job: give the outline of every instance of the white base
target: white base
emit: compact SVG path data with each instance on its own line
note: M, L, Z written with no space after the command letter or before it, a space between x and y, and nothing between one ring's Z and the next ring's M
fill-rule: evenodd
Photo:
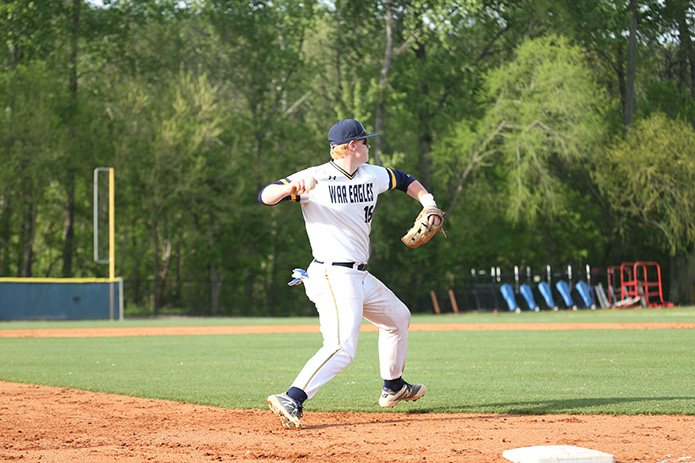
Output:
M503 457L515 463L615 463L614 456L600 451L565 445L558 445L554 446L536 446L507 450L503 452Z

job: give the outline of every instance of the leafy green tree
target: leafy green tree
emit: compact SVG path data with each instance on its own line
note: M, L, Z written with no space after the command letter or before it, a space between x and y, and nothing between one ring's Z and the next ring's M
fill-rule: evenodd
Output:
M34 276L35 247L37 236L41 237L41 231L37 229L44 207L44 194L53 177L62 138L60 115L66 89L60 87L55 73L44 64L39 62L18 65L0 74L0 105L3 109L0 127L0 157L3 167L0 177L0 216L2 220L0 231L0 268L5 275Z
M627 133L624 140L618 141L607 150L605 157L601 158L593 175L594 179L614 211L618 221L618 228L624 231L632 221L639 221L657 232L664 249L672 255L685 252L695 244L695 188L692 180L695 176L695 132L690 125L682 121L669 119L660 113L655 113L645 119L639 120Z
M695 100L691 97L686 89L678 87L678 83L673 80L659 80L649 85L646 89L643 101L641 101L637 111L638 117L645 118L655 112L659 112L663 113L672 119L676 119L688 121L692 124L695 120Z
M677 37L676 47L664 47L664 51L668 61L666 68L667 77L676 79L679 89L688 89L691 96L695 93L695 50L693 42L693 18L695 14L695 6L691 0L667 0L662 3L661 13L658 24L664 35Z
M449 239L439 238L417 252L406 252L399 241L420 206L397 192L382 198L372 233L374 269L411 305L424 291L453 283L473 267L524 265L557 265L619 258L624 255L658 256L650 229L657 213L640 218L610 187L613 165L600 164L607 133L623 135L626 117L655 124L657 112L693 124L693 6L690 0L469 0L462 2L410 0L261 1L255 0L106 0L100 5L82 0L39 2L4 0L0 5L0 156L7 168L0 170L0 271L4 275L102 275L106 269L91 260L91 179L94 166L114 166L117 170L117 268L126 278L126 301L147 304L150 291L155 309L177 307L193 313L262 314L313 313L301 291L286 289L289 270L305 264L309 251L299 209L287 204L267 209L256 204L256 194L263 185L307 165L329 160L325 133L335 120L353 116L381 135L372 150L373 162L408 171L434 192L440 206L450 210ZM664 242L679 252L689 249L688 233L662 219ZM683 128L672 121L661 123L664 140L681 140ZM614 154L630 144L634 134L609 147ZM613 219L625 233L615 239ZM659 195L650 205L669 203ZM590 176L601 169L606 178Z
M53 50L53 41L56 28L54 18L61 13L64 7L63 2L29 2L22 0L4 0L0 5L0 34L2 46L0 50L0 63L9 67L14 67L21 63L29 61L45 59Z
M229 122L221 140L230 157L235 158L237 167L235 180L244 193L236 198L236 217L245 234L240 240L247 243L235 256L236 264L230 264L236 274L236 280L245 293L247 305L274 313L275 306L282 302L277 289L285 290L287 274L295 266L304 265L308 250L300 213L291 207L261 208L256 201L256 195L263 185L304 167L327 151L325 141L318 149L316 124L325 125L326 121L315 116L311 103L312 91L306 86L314 70L305 60L305 43L314 25L317 2L282 1L274 3L236 0L215 0L202 7L202 15L212 27L217 61L211 74L220 87L220 97L229 115ZM321 135L327 132L321 127Z
M162 305L168 275L181 252L186 252L188 240L195 242L198 238L188 234L191 228L190 210L182 208L183 204L193 207L208 196L201 189L210 183L205 176L212 173L206 166L209 157L214 160L224 118L220 107L216 101L216 88L211 85L205 75L195 76L182 69L177 77L157 91L140 82L129 88L125 101L112 109L118 118L120 140L117 149L117 167L120 172L127 204L125 212L133 217L132 226L146 226L149 236L147 246L153 267L155 312ZM125 231L126 235L144 237L135 231ZM137 259L129 265L139 265L141 261ZM224 171L213 174L221 175Z
M506 199L506 216L514 222L532 223L540 215L552 216L563 209L568 173L571 169L582 170L582 164L593 157L602 139L602 130L601 92L592 82L580 49L559 36L550 36L529 40L518 48L515 60L490 72L485 82L486 114L478 123L463 119L456 130L440 147L438 158L443 179L450 185L450 210L455 209L466 182L473 171L488 163L493 163L501 181L500 194Z
M440 254L445 256L452 274L448 279L453 287L455 278L470 275L470 268L488 269L494 264L510 270L514 265L542 267L586 263L603 255L607 241L601 201L593 191L588 171L600 151L605 125L602 92L592 81L583 51L562 37L552 35L525 41L516 51L512 60L486 73L478 103L483 117L462 118L433 148L436 184L446 188L446 195L439 198L451 215L447 225L452 231L452 240L439 240Z

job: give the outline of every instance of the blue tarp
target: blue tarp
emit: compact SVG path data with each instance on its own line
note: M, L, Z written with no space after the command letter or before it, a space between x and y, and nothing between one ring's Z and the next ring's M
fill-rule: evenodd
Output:
M587 283L583 281L579 281L575 286L586 308L590 308L595 309L596 307L593 300L590 289Z
M538 284L539 291L544 299L549 309L557 310L557 307L554 301L550 285L544 281Z
M520 284L520 292L524 298L530 310L538 311L539 309L538 305L536 304L532 289L528 284Z
M563 280L559 280L556 284L556 288L560 294L568 309L576 309L576 306L573 301L569 287L568 283Z
M510 311L515 311L518 307L514 293L514 291L511 285L506 283L500 286L500 290L508 306Z

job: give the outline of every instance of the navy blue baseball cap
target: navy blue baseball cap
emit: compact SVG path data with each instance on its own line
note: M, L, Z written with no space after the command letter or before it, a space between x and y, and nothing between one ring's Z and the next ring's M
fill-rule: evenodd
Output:
M328 134L328 139L331 146L341 145L351 141L374 137L380 134L368 134L365 130L361 123L354 119L343 119L332 126Z

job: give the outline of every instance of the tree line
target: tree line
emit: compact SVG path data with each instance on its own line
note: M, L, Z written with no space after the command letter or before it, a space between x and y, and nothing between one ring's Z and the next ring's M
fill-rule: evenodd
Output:
M380 133L371 150L372 162L409 172L424 184L448 213L447 234L412 252L399 241L419 210L416 204L397 192L382 196L373 224L371 268L415 310L429 310L418 297L428 291L455 288L474 268L566 266L604 268L626 261L647 260L661 263L671 301L695 303L695 99L694 4L686 0L352 0L348 1L126 0L33 2L6 0L0 6L0 234L0 276L77 277L106 276L106 267L93 262L92 195L94 167L116 168L116 271L124 277L126 307L139 313L178 312L215 315L304 315L313 313L301 290L286 287L293 267L305 267L312 258L297 205L260 206L255 199L263 185L329 159L327 131L340 118L357 118L372 132Z

